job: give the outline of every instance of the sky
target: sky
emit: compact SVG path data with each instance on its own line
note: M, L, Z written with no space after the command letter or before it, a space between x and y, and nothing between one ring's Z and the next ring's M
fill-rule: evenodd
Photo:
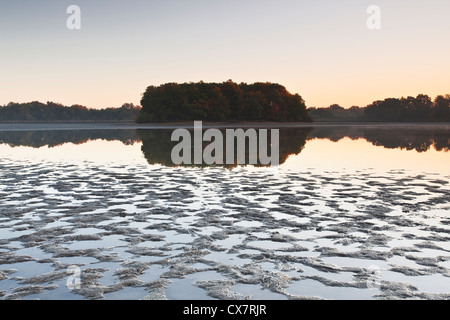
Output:
M0 106L10 102L51 101L67 105L80 104L92 108L120 107L124 102L138 104L147 86L175 82L222 82L230 79L236 82L273 82L283 84L289 92L301 94L308 107L325 107L336 103L346 108L356 105L363 107L374 101L390 97L415 96L422 93L434 97L440 94L450 94L450 0L317 0L313 1L289 0L160 0L154 1L126 0L1 0L0 5ZM66 21L72 16L66 12L69 5L76 5L81 9L80 30L69 30ZM372 16L366 11L371 4L380 7L380 29L370 31L366 21Z

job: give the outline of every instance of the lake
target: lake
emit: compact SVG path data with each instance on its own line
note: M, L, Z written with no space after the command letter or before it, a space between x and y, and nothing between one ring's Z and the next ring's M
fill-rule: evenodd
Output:
M170 299L388 299L449 299L450 292L450 124L328 124L270 125L280 129L280 166L224 165L176 166L171 160L171 151L174 145L170 138L176 126L121 124L72 124L0 124L0 299Z

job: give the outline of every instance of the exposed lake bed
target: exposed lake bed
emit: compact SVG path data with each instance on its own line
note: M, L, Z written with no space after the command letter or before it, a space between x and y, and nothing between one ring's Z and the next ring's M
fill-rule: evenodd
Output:
M73 157L47 157L48 161L35 154L19 160L13 147L0 158L0 295L3 299L300 299L448 299L450 295L450 179L448 171L437 168L431 171L425 166L420 170L404 168L340 167L338 163L301 165L293 166L289 162L276 168L240 166L234 168L208 167L172 167L147 163L130 152L130 161L118 160L98 161ZM70 287L73 267L79 268L79 286ZM308 158L308 142L299 157ZM125 145L118 153L133 148ZM48 150L32 149L36 153Z

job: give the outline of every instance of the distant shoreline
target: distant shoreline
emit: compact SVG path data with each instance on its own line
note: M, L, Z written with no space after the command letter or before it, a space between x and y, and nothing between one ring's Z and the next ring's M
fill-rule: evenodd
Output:
M143 124L132 122L89 122L86 121L82 122L0 122L0 131L25 131L48 130L134 130L190 128L194 127L194 121L186 122L150 123ZM202 122L203 128L298 128L331 127L411 127L417 128L419 127L430 128L446 128L450 129L450 122L261 122Z

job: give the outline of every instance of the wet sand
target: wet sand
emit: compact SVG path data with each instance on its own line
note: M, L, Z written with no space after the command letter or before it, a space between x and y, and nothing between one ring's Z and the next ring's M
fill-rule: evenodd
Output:
M2 157L0 161L0 299L444 299L450 298L450 180L432 174L414 175L403 170L375 173L369 169L350 172L304 170L300 172L282 169L241 167L231 170L216 168L197 169L126 165L105 166L94 163L11 161ZM71 289L66 285L73 267L80 268L80 288Z

